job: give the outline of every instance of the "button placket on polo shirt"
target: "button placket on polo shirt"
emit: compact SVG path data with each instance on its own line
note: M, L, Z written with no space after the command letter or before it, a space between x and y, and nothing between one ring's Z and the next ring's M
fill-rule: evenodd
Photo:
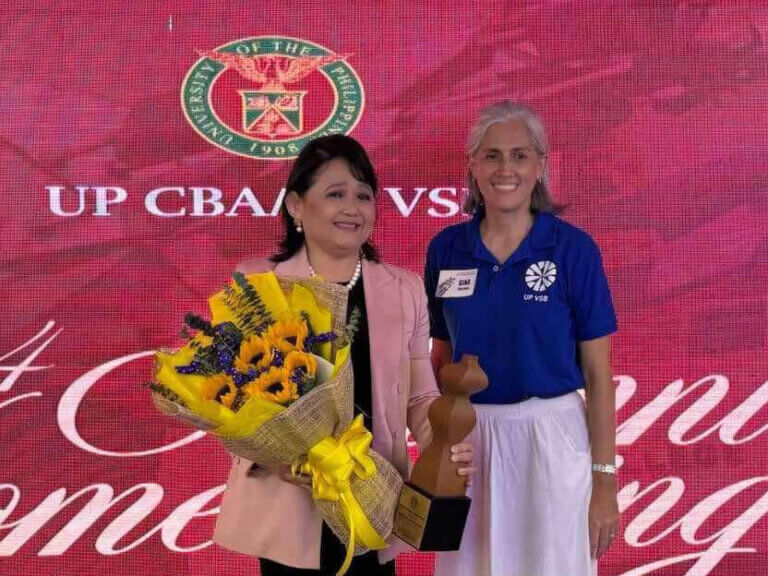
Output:
M520 249L516 251L513 259L511 256L505 264L505 267L508 268L507 273L511 275L510 281L515 283L522 282L523 273L528 264L531 259L531 252L530 245L522 246L522 243ZM519 398L515 403L524 401L532 398L525 387L525 383L521 381L520 386L520 394ZM517 294L516 290L517 286L513 286L512 293ZM521 302L516 301L514 306L521 306ZM523 242L528 242L527 237Z

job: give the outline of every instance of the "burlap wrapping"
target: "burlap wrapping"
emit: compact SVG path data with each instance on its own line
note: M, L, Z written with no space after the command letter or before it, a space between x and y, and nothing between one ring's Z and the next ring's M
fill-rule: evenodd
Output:
M266 468L272 468L300 463L313 446L328 436L337 437L347 429L353 418L354 383L352 365L349 357L332 380L317 386L282 412L261 426L251 435L239 438L218 437L229 451ZM384 540L391 534L395 511L403 480L393 465L377 453L369 451L377 466L377 472L373 477L362 480L356 477L352 483L351 490L374 529ZM277 277L281 287L288 297L291 286L296 282L311 290L321 306L331 311L334 331L342 333L346 324L347 291L338 285L325 283L310 279L286 278ZM158 409L196 428L216 433L211 423L154 392L153 399ZM324 500L314 500L319 512L340 540L345 544L350 534L339 502ZM355 554L366 552L366 548L356 546Z

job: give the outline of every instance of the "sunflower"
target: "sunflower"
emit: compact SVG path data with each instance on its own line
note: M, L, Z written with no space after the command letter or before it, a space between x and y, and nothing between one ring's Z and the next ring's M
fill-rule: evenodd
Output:
M265 339L258 336L253 336L248 339L241 342L239 353L234 362L234 367L243 374L254 368L265 368L271 365L273 356L272 351L272 345Z
M237 389L231 377L225 374L216 374L205 379L202 384L201 395L204 400L214 400L219 402L230 409L237 393Z
M250 396L260 396L271 401L283 405L285 405L299 398L296 384L290 378L290 372L284 367L271 367L268 371L262 374L256 379L243 387L243 391Z
M267 330L264 337L276 348L284 354L297 350L302 351L304 348L304 342L309 333L309 328L305 320L292 318L287 320L278 321L271 325Z
M303 368L305 373L311 378L314 378L317 370L317 361L315 357L308 353L296 351L292 351L286 355L284 366L287 370L289 374L293 374L294 370Z

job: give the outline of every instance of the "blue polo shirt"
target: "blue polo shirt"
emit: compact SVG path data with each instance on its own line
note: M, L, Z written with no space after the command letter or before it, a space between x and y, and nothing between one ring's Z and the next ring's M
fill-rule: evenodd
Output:
M466 353L476 355L489 380L489 388L472 396L472 402L483 404L504 404L518 402L534 396L543 398L560 396L583 387L584 382L578 355L578 342L599 338L617 331L617 321L598 247L588 234L548 213L538 213L530 232L511 256L502 265L486 247L480 236L480 214L470 221L451 226L440 232L429 244L425 273L425 286L428 294L431 336L452 342L454 362Z

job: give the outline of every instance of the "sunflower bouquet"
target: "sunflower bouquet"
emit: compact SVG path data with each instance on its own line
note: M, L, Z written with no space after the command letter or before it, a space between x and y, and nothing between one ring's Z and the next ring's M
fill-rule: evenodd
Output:
M342 287L312 279L285 278L269 273L247 275L235 273L223 290L209 298L211 321L188 313L182 333L187 343L176 351L157 351L153 378L149 385L156 408L196 428L216 435L229 451L268 469L287 465L312 477L312 496L320 514L340 539L347 544L347 556L338 574L346 572L354 554L386 547L402 482L400 475L388 461L370 449L372 434L364 428L361 414L353 418L353 376L349 350L356 326L346 324L347 293Z

